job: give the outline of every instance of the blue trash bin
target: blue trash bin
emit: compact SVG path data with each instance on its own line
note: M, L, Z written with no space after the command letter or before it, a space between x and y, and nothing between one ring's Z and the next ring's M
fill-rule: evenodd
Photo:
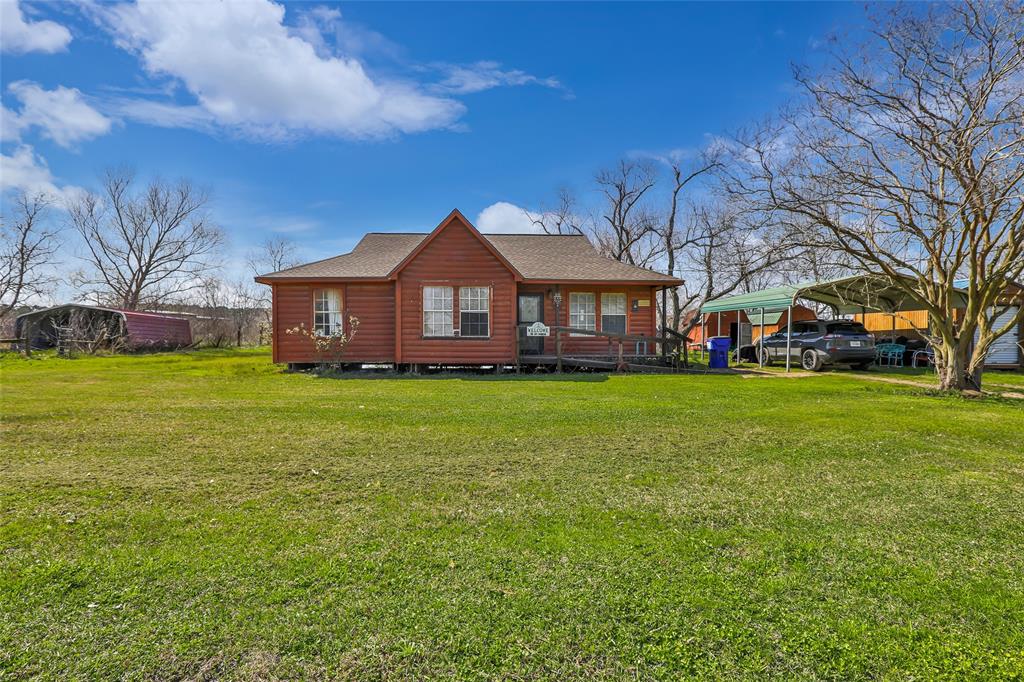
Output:
M708 347L710 351L709 360L709 367L721 369L728 367L728 359L731 342L731 337L719 336L708 338Z

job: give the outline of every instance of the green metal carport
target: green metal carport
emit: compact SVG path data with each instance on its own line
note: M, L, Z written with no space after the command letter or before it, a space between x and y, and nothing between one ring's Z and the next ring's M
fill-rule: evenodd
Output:
M791 359L792 327L791 318L792 308L799 298L831 306L837 315L875 311L893 314L901 311L922 309L922 305L894 283L895 278L885 275L868 274L818 282L808 282L771 288L760 291L720 298L707 302L701 307L702 339L707 338L704 334L704 314L716 312L747 311L760 311L759 325L762 338L766 312L776 312L787 311L787 335L786 372L790 371ZM961 305L966 306L966 294L960 290L954 290L954 295L961 297ZM904 276L906 282L917 282L916 278ZM762 366L762 355L758 353L758 365Z

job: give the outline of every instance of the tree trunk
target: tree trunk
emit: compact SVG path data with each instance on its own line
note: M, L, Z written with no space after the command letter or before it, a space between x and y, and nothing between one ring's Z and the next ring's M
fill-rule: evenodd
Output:
M673 331L679 331L679 327L681 323L682 312L680 298L678 288L674 287L670 291L672 303L672 322L671 327Z
M936 347L935 358L940 390L951 391L980 390L981 376L981 367L972 372L969 367L970 342L959 338L951 343L945 343Z

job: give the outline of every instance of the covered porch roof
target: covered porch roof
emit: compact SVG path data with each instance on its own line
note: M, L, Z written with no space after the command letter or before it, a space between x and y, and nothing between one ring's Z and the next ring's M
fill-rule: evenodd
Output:
M770 288L761 291L718 298L704 304L701 308L702 313L742 310L783 310L796 303L799 298L831 306L840 314L860 313L865 310L891 313L921 309L921 305L896 285L894 278L886 275L868 274L818 282L807 282ZM966 293L956 288L953 295L959 298L958 307L966 307ZM915 281L908 275L904 280Z

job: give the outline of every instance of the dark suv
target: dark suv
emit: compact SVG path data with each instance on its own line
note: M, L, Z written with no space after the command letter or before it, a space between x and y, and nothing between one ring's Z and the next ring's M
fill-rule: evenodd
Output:
M848 364L858 369L865 369L873 363L875 358L875 339L861 323L847 320L811 320L794 322L790 350L792 362L798 361L803 369L811 371L820 371L824 365ZM763 344L759 341L755 344L764 364L768 365L775 361L785 363L787 344L787 329L783 329L764 338Z

